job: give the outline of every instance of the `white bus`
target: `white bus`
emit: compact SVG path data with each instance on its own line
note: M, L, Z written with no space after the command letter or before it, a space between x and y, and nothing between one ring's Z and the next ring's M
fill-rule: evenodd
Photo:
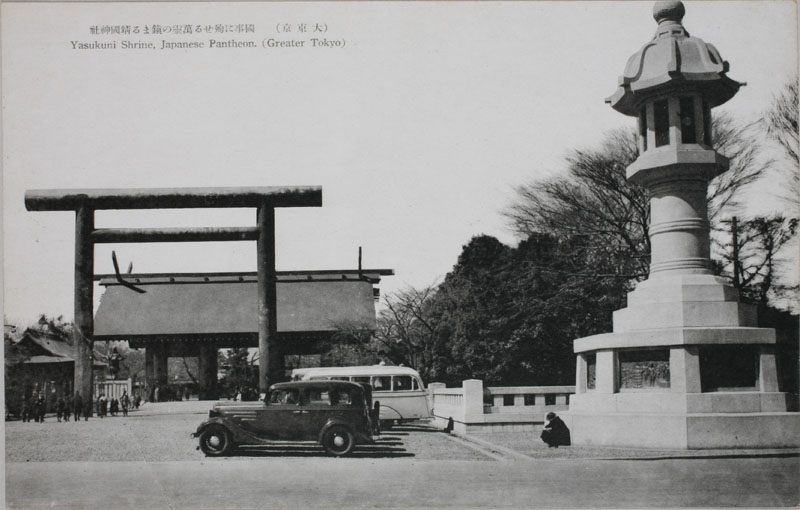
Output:
M373 389L373 401L380 401L380 420L382 428L389 428L395 423L401 423L414 420L429 419L431 415L427 392L418 372L412 368L400 366L378 365L366 366L302 368L292 370L292 380L304 380L327 379L343 380L361 383L369 383Z

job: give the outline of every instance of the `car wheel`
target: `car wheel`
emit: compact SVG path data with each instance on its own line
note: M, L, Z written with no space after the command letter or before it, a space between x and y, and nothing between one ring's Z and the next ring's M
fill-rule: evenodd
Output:
M346 427L342 425L335 425L326 431L323 440L323 446L329 454L336 456L343 456L348 454L353 450L354 444L354 438L352 432Z
M208 456L223 456L228 454L233 451L234 447L229 431L223 427L219 426L210 426L201 433L199 440L201 450Z

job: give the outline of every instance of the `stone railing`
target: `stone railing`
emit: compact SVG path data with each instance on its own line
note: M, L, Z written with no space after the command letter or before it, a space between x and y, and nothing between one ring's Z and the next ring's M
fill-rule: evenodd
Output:
M535 432L540 429L548 412L568 411L569 397L575 390L574 386L488 387L484 389L482 380L464 380L461 388L448 388L442 383L431 383L428 387L434 420L437 425L444 428L452 418L453 430L462 434L486 432Z

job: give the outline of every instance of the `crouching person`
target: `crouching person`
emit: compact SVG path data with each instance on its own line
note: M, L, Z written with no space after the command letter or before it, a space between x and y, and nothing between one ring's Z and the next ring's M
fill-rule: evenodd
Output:
M555 413L551 412L546 415L546 420L543 431L540 437L549 447L567 446L571 444L570 439L570 434L569 430L563 421Z

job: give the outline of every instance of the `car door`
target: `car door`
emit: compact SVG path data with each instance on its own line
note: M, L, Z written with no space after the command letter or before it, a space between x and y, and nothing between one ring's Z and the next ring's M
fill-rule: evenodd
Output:
M259 410L256 423L259 435L267 439L282 440L298 439L298 430L304 410L299 390L295 388L275 389L269 393L264 404Z
M305 388L303 391L303 406L302 423L298 425L298 429L305 440L316 440L320 432L329 419L336 415L337 406L331 404L331 394L332 388L327 385L321 385Z

